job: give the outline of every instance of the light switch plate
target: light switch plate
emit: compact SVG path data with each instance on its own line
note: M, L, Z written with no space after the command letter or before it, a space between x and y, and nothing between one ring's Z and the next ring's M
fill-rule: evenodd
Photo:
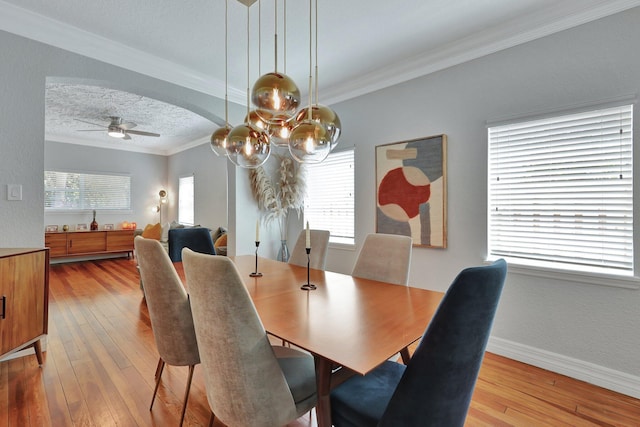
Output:
M8 184L7 187L7 199L11 201L21 201L22 199L22 185L16 184Z

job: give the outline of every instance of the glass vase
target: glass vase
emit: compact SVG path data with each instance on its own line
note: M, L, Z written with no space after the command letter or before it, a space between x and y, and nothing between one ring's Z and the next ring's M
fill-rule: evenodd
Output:
M281 240L281 244L278 252L277 259L278 261L287 262L290 256L289 251L287 245L287 240L285 239L286 240Z

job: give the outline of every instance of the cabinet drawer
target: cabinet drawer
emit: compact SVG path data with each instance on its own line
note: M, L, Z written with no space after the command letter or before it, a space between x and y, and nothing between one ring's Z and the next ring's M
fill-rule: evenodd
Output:
M78 254L89 253L104 252L106 248L106 232L98 231L89 231L87 232L68 233L68 254Z
M50 248L50 257L65 256L67 253L67 237L66 233L45 233L45 246Z
M115 252L120 251L133 251L134 247L134 230L117 230L115 231L110 231L106 232L106 250Z

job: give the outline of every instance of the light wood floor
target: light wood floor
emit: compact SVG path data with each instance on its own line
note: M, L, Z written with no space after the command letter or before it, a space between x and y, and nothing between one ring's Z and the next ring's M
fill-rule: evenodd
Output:
M158 358L146 307L138 286L138 275L133 260L120 259L90 262L81 262L51 266L50 283L49 335L44 365L39 369L34 355L0 363L0 427L83 426L177 426L188 368L166 366L153 412L148 409L154 385L154 374ZM467 420L467 426L640 426L640 401L559 375L487 353L480 375ZM200 366L196 368L185 422L187 426L207 425L209 413ZM291 424L298 427L315 425L315 416L306 416Z

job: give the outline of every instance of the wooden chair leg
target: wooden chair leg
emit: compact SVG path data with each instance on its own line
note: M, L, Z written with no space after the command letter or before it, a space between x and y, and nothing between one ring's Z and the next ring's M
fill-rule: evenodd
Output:
M162 359L160 359L157 371L159 371L156 377L156 383L151 403L149 410L151 411L153 406L154 402L157 392L161 378L161 377L165 363Z
M191 384L195 365L190 365L189 367L189 371L184 400L181 417L180 425L181 427L183 423L187 405L189 394Z

